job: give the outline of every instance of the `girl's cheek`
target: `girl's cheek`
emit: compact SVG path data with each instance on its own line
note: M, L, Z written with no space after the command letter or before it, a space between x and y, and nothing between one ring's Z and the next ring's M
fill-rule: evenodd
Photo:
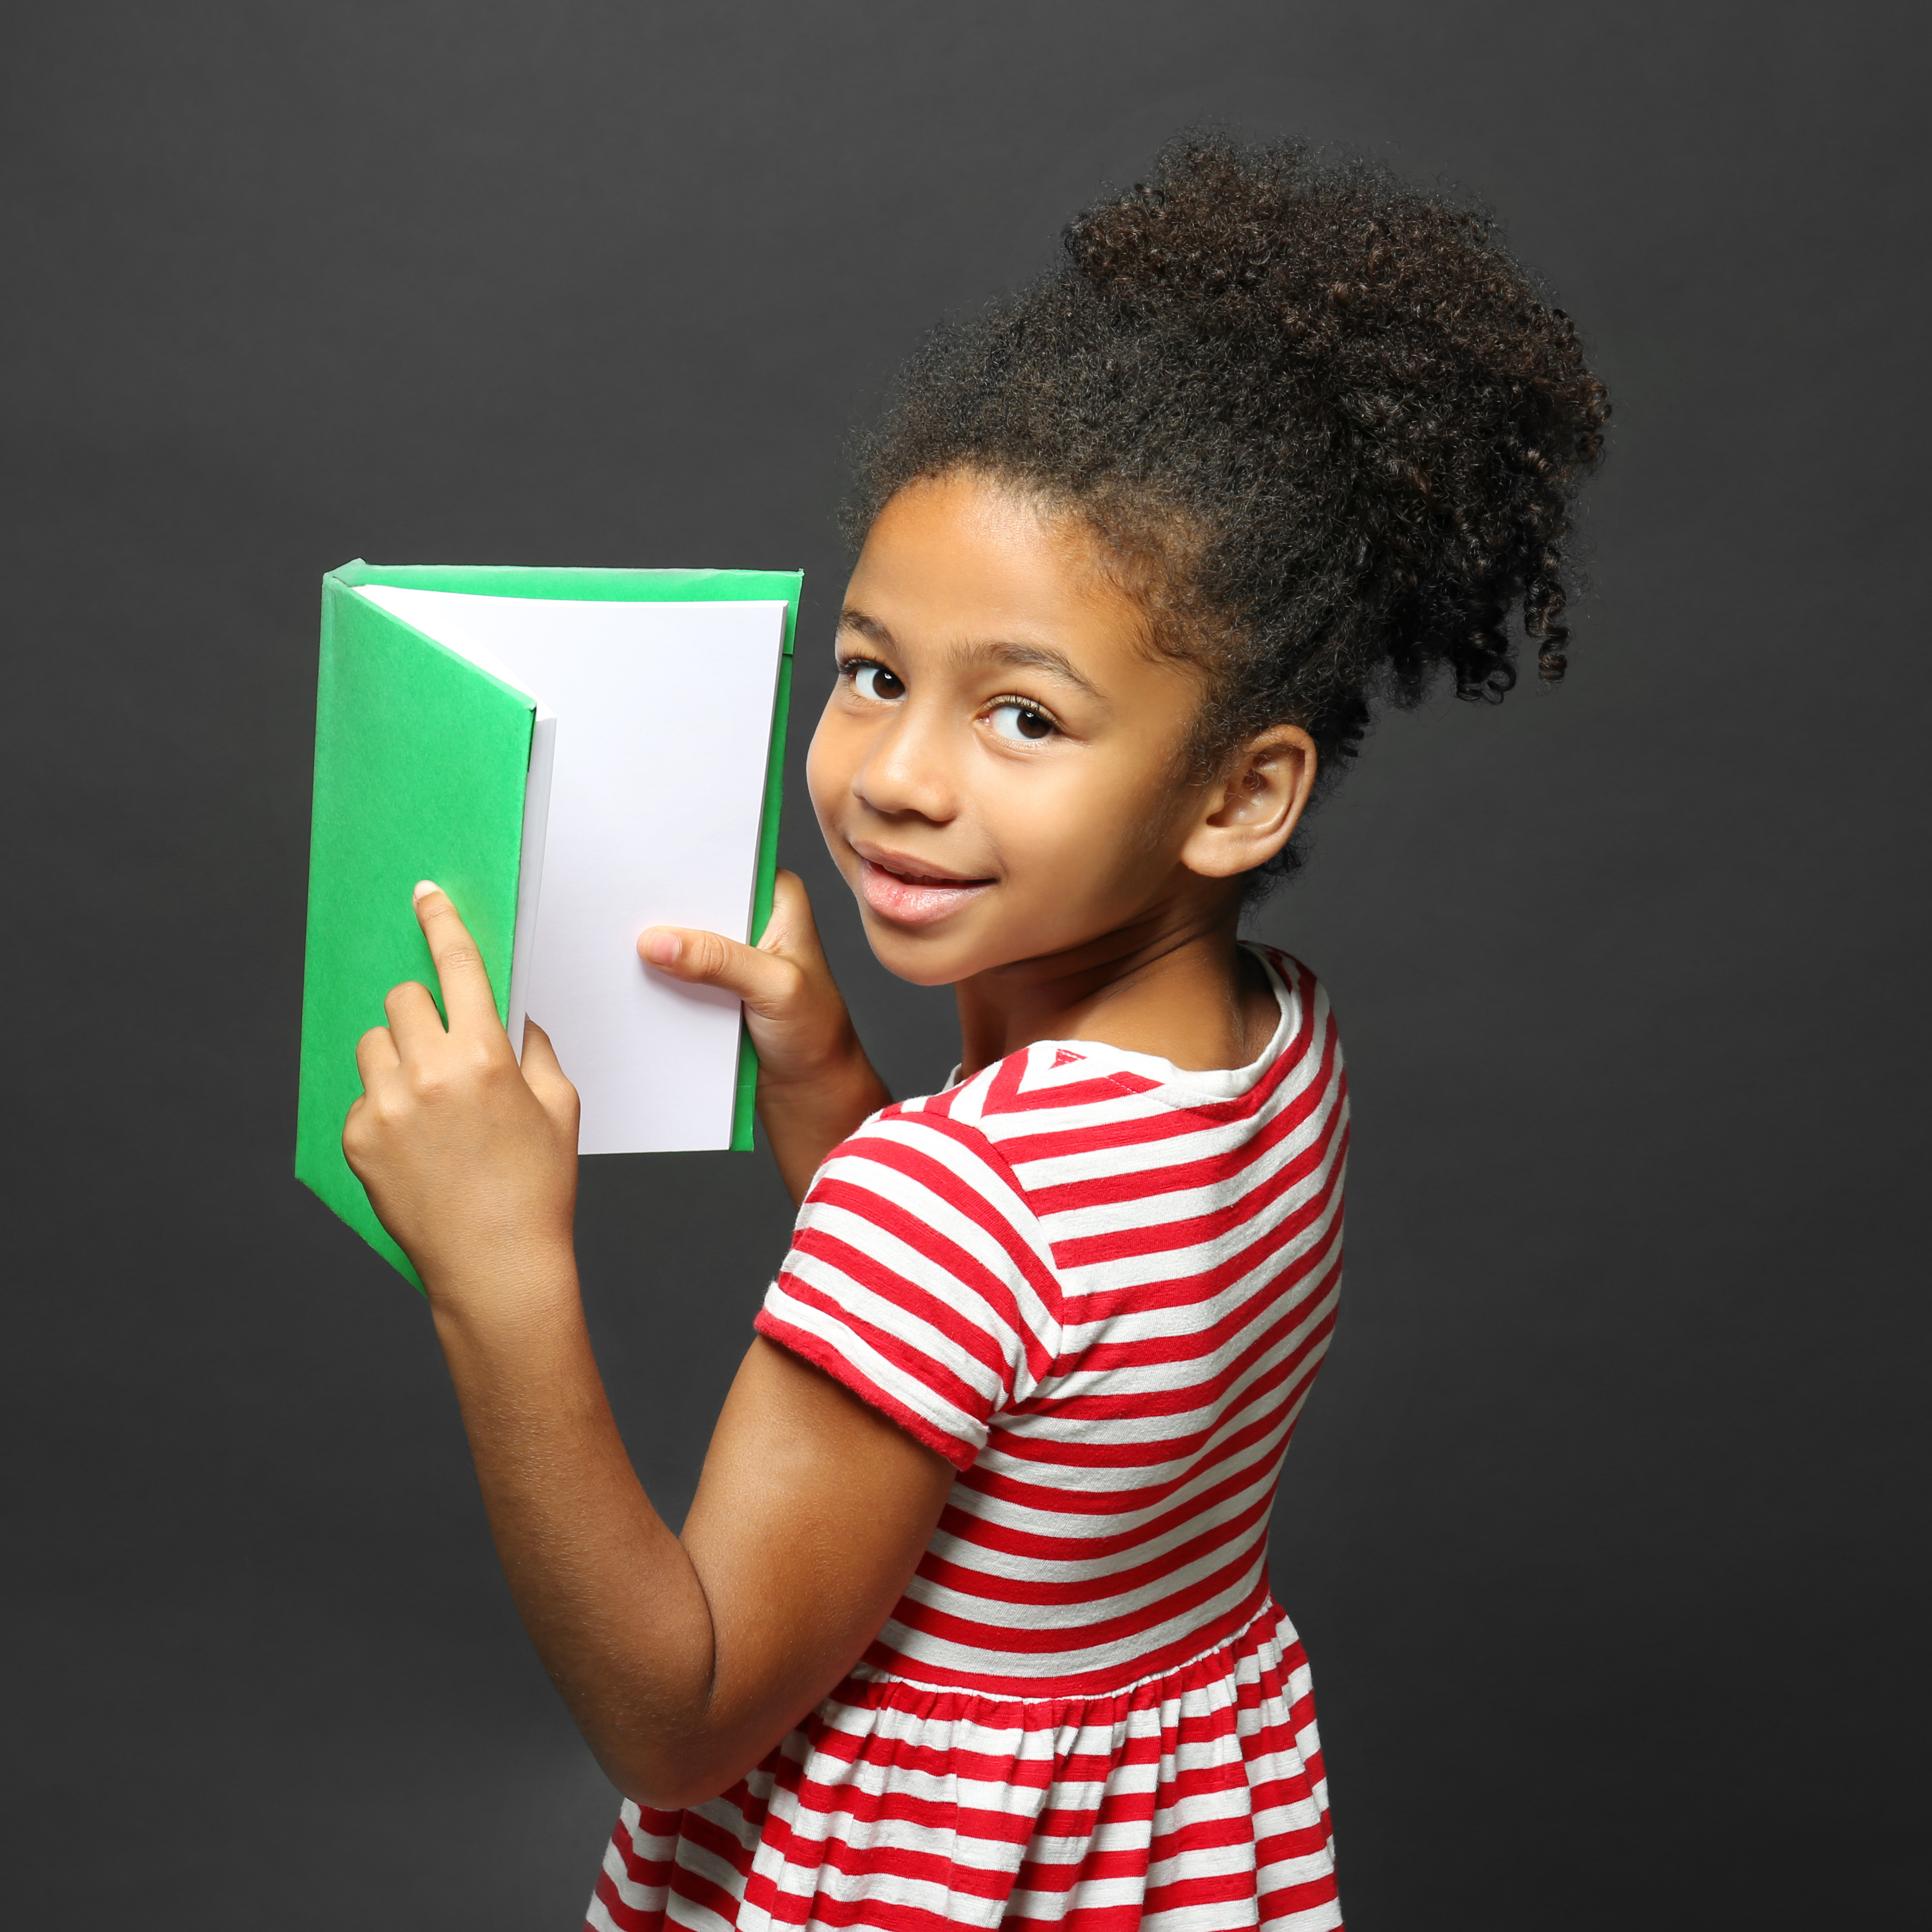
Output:
M984 821L1003 876L1010 881L1024 880L1052 899L1069 902L1082 897L1090 880L1112 864L1112 847L1118 842L1120 828L1090 822L1078 787L1068 787L1002 801L1008 808L986 814Z
M1069 915L1084 917L1125 896L1136 898L1172 866L1178 843L1172 807L1160 796L1165 769L1116 769L1070 763L1062 783L1036 790L1019 810L1004 816L1000 842L1014 877L1023 872L1059 900Z
M815 812L823 822L849 788L852 762L841 741L850 735L828 706L814 732L806 758L806 786Z

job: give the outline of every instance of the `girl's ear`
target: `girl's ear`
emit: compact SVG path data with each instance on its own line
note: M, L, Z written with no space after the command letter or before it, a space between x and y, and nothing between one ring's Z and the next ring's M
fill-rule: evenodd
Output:
M1203 877L1228 878L1252 870L1270 860L1288 842L1312 793L1317 767L1316 747L1309 734L1297 727L1279 724L1258 734L1232 753L1218 778L1204 790L1194 826L1181 849L1182 862L1189 869Z

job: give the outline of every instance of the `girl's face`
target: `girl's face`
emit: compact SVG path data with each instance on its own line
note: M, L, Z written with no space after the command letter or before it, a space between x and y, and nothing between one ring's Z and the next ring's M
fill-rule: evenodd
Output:
M1150 650L1141 613L1104 575L1094 539L1073 520L1048 517L997 482L957 474L903 490L875 520L849 584L836 640L841 674L814 735L807 770L813 802L832 854L859 898L872 946L890 970L917 984L949 984L1010 964L1058 955L1148 922L1190 894L1225 902L1230 888L1212 837L1202 846L1203 788L1173 776L1202 694L1196 672Z

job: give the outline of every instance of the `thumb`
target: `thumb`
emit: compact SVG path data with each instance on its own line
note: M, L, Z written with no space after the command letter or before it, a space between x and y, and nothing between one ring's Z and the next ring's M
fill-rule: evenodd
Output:
M776 874L773 904L766 928L759 941L758 950L794 958L808 974L828 971L806 888L800 877L789 870L778 870Z
M520 1065L525 1081L544 1110L554 1120L569 1126L574 1140L580 1102L576 1090L562 1069L548 1034L533 1021L526 1018Z
M706 930L653 926L640 935L637 950L646 966L685 982L712 986L733 994L754 1010L778 1005L796 989L800 976L796 965L772 953L754 949Z

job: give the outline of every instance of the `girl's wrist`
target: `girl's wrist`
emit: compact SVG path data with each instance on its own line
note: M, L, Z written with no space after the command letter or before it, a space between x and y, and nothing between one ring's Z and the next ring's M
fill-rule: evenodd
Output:
M553 1327L560 1316L581 1308L573 1244L567 1235L533 1243L515 1252L418 1264L438 1334L460 1332L474 1336L490 1332Z
M892 1098L858 1045L854 1035L850 1053L812 1078L768 1082L761 1077L758 1099L758 1114L785 1185L794 1202L802 1202L820 1166L835 1148L847 1138L870 1116Z
M856 1118L861 1119L890 1101L890 1096L864 1052L854 1032L837 1053L814 1066L809 1072L778 1076L761 1065L757 1099L761 1117L774 1112L790 1116L845 1112L863 1102Z

